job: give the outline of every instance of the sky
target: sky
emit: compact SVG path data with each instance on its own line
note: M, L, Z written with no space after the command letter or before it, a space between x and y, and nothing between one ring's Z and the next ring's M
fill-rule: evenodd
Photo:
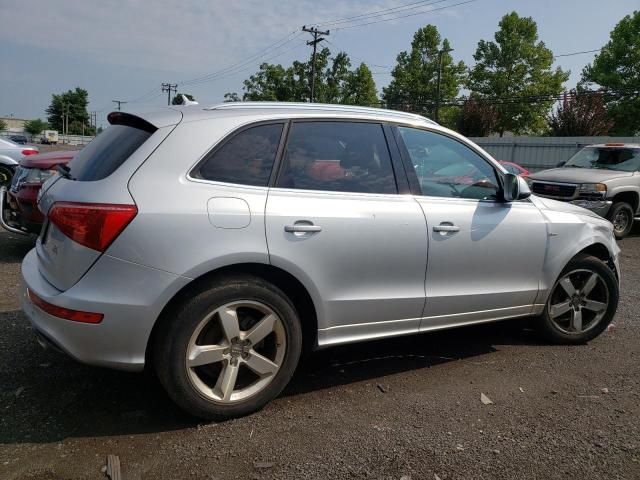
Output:
M295 59L307 60L311 49L305 43L311 36L300 31L299 27L356 16L409 4L414 6L401 8L395 16L412 14L404 18L351 28L354 20L324 26L330 30L328 47L333 51L346 50L355 65L364 60L373 71L379 93L390 80L389 72L398 53L409 49L414 31L432 23L454 48L453 57L470 65L479 39L492 40L501 17L512 10L537 21L539 38L557 55L601 48L608 41L610 31L621 18L640 8L640 0L475 0L430 0L423 2L412 0L326 0L319 2L311 0L80 0L0 0L0 115L27 119L43 118L53 95L79 86L89 91L89 111L98 111L98 124L106 124L106 115L114 109L113 99L129 102L122 109L135 110L166 104L168 95L161 93L161 82L179 83L179 90L194 95L201 104L208 105L222 101L224 93L234 91L242 94L242 81L255 72L263 61L288 65ZM594 53L557 58L556 64L572 72L566 88L575 86L583 67L593 59ZM367 22L390 18L380 15Z

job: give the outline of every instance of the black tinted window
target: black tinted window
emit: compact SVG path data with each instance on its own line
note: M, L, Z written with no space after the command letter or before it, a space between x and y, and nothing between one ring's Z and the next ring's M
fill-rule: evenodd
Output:
M276 155L284 124L269 124L250 128L239 133L222 145L222 147L213 151L199 168L199 176L208 180L249 185L258 186L267 186L270 175Z
M398 193L385 138L381 125L372 123L338 122L300 122L292 125L277 186L284 188L367 193Z
M495 172L492 166L475 152L463 144L447 136L423 130L403 127L399 127L399 131L411 161L415 169L423 196L453 197L473 199L495 199L498 191L498 184Z
M69 165L71 169L70 173L77 181L94 181L104 179L120 167L152 134L148 131L125 125L112 125L100 134L75 156Z

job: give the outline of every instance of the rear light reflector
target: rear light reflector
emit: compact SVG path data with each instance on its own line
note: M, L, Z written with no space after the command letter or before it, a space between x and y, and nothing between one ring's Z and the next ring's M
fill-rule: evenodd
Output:
M46 313L59 318L82 323L97 324L103 320L104 315L99 313L85 312L79 311L57 306L49 303L40 298L29 289L27 290L28 296L32 303Z
M132 205L62 202L55 202L49 211L48 218L61 232L77 243L103 253L137 214L137 207Z
M20 153L25 156L37 154L40 153L36 150L32 149L25 149Z

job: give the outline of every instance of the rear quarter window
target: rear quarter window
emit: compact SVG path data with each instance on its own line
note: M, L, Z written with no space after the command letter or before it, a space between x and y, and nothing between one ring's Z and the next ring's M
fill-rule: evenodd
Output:
M109 127L92 141L73 158L69 165L71 177L79 181L95 181L104 179L117 170L153 133L150 129L142 129L127 125L117 124Z
M207 155L195 173L195 177L213 181L255 186L267 186L271 173L280 141L284 124L278 123L253 126L235 134L220 146Z

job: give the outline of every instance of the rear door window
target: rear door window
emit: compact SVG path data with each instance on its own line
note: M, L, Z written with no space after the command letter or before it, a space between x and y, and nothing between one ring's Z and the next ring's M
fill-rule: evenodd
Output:
M277 186L283 188L345 192L387 194L397 193L397 187L386 140L381 123L317 121L293 123L288 138Z
M122 124L117 124L109 127L99 135L77 154L69 164L71 177L79 181L95 181L104 179L117 170L154 132L151 128L144 129Z
M246 129L235 135L219 148L213 150L204 160L194 175L207 180L255 186L267 186L276 156L284 125L282 123L261 125Z

